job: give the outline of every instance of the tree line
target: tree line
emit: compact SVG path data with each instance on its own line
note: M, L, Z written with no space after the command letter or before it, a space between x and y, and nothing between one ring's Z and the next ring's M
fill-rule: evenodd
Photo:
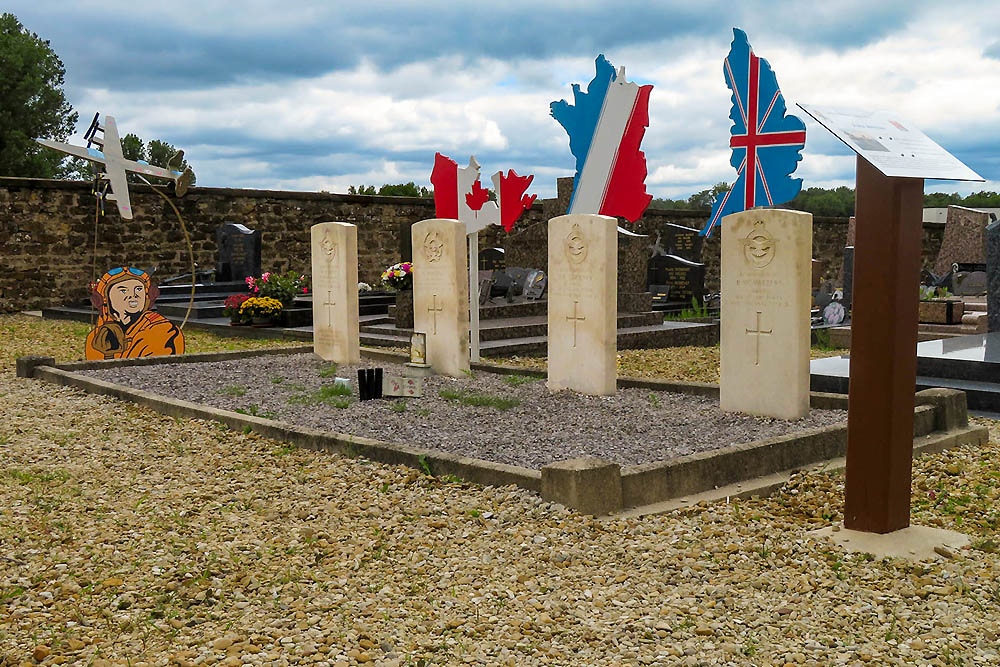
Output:
M855 192L853 188L842 186L837 188L829 189L818 187L804 188L795 199L781 205L781 207L808 212L816 216L849 217L854 215L855 201ZM1000 208L1000 194L990 191L983 191L964 196L956 193L924 193L924 206L930 208L955 205L973 208ZM719 183L711 188L696 193L685 199L674 200L661 198L654 199L650 204L650 208L706 211L710 209L718 194L727 191L730 186L726 183Z
M47 41L25 28L12 13L2 13L0 17L0 176L44 178L62 178L88 180L93 176L89 162L80 158L72 158L37 144L33 138L47 138L66 143L76 126L79 116L68 102L62 89L65 77L64 65ZM160 167L167 167L167 162L176 152L176 148L169 143L155 139L145 142L134 134L127 134L122 141L123 156L132 160L143 160ZM138 180L130 172L129 179ZM182 161L181 170L188 165Z

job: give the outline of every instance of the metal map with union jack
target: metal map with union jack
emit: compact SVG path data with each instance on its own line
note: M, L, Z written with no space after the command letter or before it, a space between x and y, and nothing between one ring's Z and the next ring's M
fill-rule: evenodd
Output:
M800 192L802 180L790 178L800 160L805 141L805 125L798 117L786 114L786 105L769 63L754 54L743 31L734 27L734 38L729 55L723 63L727 86L733 91L730 117L732 121L730 144L732 150L731 165L737 169L737 180L729 191L719 194L713 206L711 216L701 234L708 236L723 216L760 206L780 204L792 199Z

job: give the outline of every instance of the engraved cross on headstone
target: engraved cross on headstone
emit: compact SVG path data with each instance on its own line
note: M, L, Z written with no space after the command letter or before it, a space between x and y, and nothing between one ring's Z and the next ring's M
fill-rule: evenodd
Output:
M577 345L577 323L586 319L585 317L577 314L578 301L574 301L573 314L572 316L567 315L566 318L569 321L573 321L573 347L575 348Z
M335 301L332 298L332 290L327 290L327 300L322 304L327 307L328 321L328 327L332 327L332 307L336 305Z
M762 313L758 310L756 313L756 329L746 329L746 335L755 335L755 366L759 365L760 337L762 335L772 335L772 329L762 330L760 322Z
M436 306L436 294L432 296L432 306L428 308L428 312L432 314L433 322L433 335L436 335L436 317L437 313L443 311L443 306Z

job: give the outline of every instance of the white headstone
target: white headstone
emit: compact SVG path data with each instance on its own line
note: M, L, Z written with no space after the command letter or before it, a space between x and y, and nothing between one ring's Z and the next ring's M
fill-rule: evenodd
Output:
M313 322L314 353L326 360L344 364L358 363L360 359L359 332L357 229L355 225L341 222L324 222L311 227Z
M722 410L786 419L803 418L809 411L809 385L812 225L812 214L794 211L758 209L729 215L722 220L721 263L721 365L720 406Z
M414 295L414 331L426 333L426 361L436 373L462 378L464 372L469 370L469 304L465 225L457 220L431 219L412 224L411 230L414 261L413 283Z
M615 393L617 374L617 269L618 245L617 220L611 217L591 214L573 214L552 218L548 224L548 388L554 391L569 389L592 395L610 395Z

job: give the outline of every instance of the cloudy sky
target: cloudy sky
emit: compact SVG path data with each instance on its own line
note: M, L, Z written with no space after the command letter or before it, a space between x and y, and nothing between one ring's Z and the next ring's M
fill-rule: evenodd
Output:
M51 44L66 66L66 91L84 129L95 111L115 115L121 132L162 139L184 148L202 186L345 192L349 185L414 181L427 186L435 150L463 162L475 153L485 178L502 167L536 175L531 192L552 197L557 176L572 175L574 163L564 131L549 115L549 102L571 96L570 83L589 83L599 52L638 83L653 83L649 126L642 146L648 161L647 189L657 197L679 198L736 176L728 163L729 95L721 72L735 26L745 29L756 54L770 61L790 108L807 122L807 145L796 175L808 186L854 185L854 160L850 151L793 105L798 102L837 107L891 110L918 127L984 177L988 183L927 182L927 191L1000 190L1000 9L987 2L885 2L830 0L823 2L591 2L587 0L489 3L300 1L171 1L9 0L5 8Z

